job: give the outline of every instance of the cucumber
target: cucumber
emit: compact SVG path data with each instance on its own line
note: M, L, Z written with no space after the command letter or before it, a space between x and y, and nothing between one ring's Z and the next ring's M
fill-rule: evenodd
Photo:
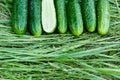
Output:
M78 36L81 34L82 34L83 30L83 22L82 17L80 4L79 4L78 0L68 0L67 7L68 23L70 30L73 34L73 35Z
M55 7L54 0L42 0L42 22L43 30L47 33L53 33L55 31L57 23L56 16L56 12Z
M66 7L66 0L55 0L56 16L57 18L57 24L58 32L61 33L65 33L67 30L67 20Z
M20 34L21 34L25 33L27 26L27 18L28 4L28 0L13 0L14 3L13 4L12 19L12 25L15 33Z
M96 28L96 13L95 4L95 0L82 0L82 7L83 21L85 26L88 32L89 31L90 32L94 32Z
M41 6L41 0L29 0L29 17L28 22L29 20L28 26L29 24L29 29L32 35L36 36L40 36L42 33L42 28L41 24L42 26L41 21L41 13L42 9L41 11L42 4Z
M98 17L98 25L97 29L99 34L103 35L107 34L109 30L110 18L110 6L108 0L98 0L98 4L97 9L98 15L97 13Z

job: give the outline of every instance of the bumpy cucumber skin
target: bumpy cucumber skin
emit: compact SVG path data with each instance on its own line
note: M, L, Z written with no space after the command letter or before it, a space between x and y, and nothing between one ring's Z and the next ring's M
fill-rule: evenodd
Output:
M56 16L57 16L57 24L58 32L61 33L65 33L67 30L67 20L66 7L66 0L55 0Z
M42 33L41 19L41 6L42 8L41 4L41 0L29 0L29 18L28 16L29 20L28 18L29 24L28 22L29 26L28 24L29 28L29 29L31 33L31 34L37 37L41 35Z
M26 30L27 26L27 19L28 5L28 0L13 0L14 3L13 4L12 19L12 25L15 33L20 34L24 34Z
M82 17L80 4L79 4L78 0L68 0L67 7L68 23L70 30L73 34L73 35L78 36L81 34L82 34L83 30L83 22Z
M85 28L86 26L87 31L92 32L94 32L96 29L96 13L95 4L95 0L82 0L82 12Z
M103 35L107 34L109 30L110 20L110 5L108 0L98 0L98 5L97 3L98 7L97 5L97 11L98 15L97 13L98 17L98 24L97 29L99 34Z

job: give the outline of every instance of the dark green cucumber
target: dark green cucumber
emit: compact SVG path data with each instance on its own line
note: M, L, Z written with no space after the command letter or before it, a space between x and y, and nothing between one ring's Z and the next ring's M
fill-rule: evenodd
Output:
M96 13L95 4L95 0L82 0L82 10L83 20L85 21L83 21L86 28L89 32L94 32L96 28Z
M21 34L25 33L27 26L27 18L28 4L28 0L13 0L13 8L12 21L12 25L15 33L20 34Z
M97 11L98 15L97 13L98 17L98 28L97 29L99 34L103 35L107 34L108 30L109 30L110 18L110 6L108 0L98 0L98 5L97 3L98 7L97 5Z
M56 13L57 17L57 26L59 33L65 33L67 30L67 21L66 8L66 0L55 0Z
M83 23L81 11L80 5L78 1L79 0L68 0L67 7L68 23L70 30L74 35L79 36L81 33L82 35L83 29Z
M28 18L29 23L28 23L29 25L29 29L32 35L36 36L40 36L42 33L42 28L41 24L42 26L41 21L41 8L42 10L41 6L42 8L41 1L42 0L29 0L29 20Z

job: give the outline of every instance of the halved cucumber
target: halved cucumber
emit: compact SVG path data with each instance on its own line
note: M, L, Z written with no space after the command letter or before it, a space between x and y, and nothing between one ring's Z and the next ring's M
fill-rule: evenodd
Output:
M55 9L54 0L42 0L42 22L43 30L47 33L53 33L55 31L57 22L56 19L56 13Z

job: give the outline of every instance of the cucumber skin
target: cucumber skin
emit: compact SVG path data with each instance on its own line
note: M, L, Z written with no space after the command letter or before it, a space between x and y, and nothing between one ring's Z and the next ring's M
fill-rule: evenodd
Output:
M66 7L66 0L55 0L56 16L57 18L57 26L59 33L65 33L67 30L67 20Z
M28 5L28 0L13 0L14 4L13 2L13 6L12 19L12 24L14 32L18 34L24 34L26 30L27 26L27 19Z
M94 0L82 0L82 12L83 16L84 24L87 30L87 31L92 32L94 32L96 29L96 19L97 21L96 16L95 2Z
M28 22L30 33L31 31L31 34L37 37L41 35L42 33L42 28L41 24L42 26L41 19L41 6L42 8L41 4L41 0L29 0L29 20L28 18L29 24Z
M78 36L81 34L82 34L83 30L83 22L82 17L80 4L79 4L78 0L68 0L67 7L68 23L69 27L71 32L72 32L73 35Z
M97 13L98 11L98 28L97 29L99 34L103 35L107 34L109 30L110 18L110 5L108 1L109 0L98 0Z

